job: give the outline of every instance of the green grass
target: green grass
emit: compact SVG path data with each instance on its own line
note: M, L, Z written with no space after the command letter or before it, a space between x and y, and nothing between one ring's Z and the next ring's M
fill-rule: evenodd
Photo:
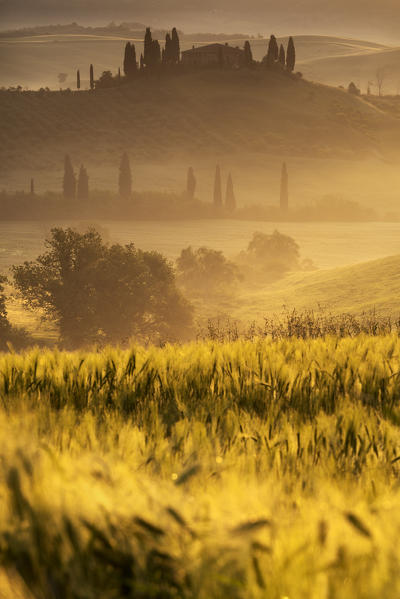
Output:
M0 506L0 582L4 595L8 586L23 597L101 598L134 597L181 598L364 599L397 598L400 592L398 570L400 436L399 431L400 342L397 336L330 338L311 341L295 340L196 344L156 348L67 353L33 351L26 354L0 355Z

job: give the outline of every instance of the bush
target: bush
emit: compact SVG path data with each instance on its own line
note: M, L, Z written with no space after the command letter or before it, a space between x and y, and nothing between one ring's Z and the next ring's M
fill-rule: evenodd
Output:
M191 325L192 309L176 288L174 272L171 266L160 253L141 251L131 244L125 246L104 244L99 233L92 228L81 234L73 229L52 229L52 236L46 243L47 251L32 262L25 262L23 266L13 267L15 285L27 307L34 310L41 309L58 325L61 339L68 347L97 342L122 342L133 336L148 340L174 339L179 335L186 334Z
M247 251L241 254L241 258L246 262L251 264L252 266L261 267L263 271L277 275L299 267L299 246L292 238L275 230L271 235L266 234L259 232L255 232L248 246Z
M231 286L240 279L240 275L238 267L232 262L227 259L222 252L204 247L202 247L194 251L191 246L182 250L180 256L177 260L177 266L178 280L187 291L194 291L201 294L216 293L222 292Z

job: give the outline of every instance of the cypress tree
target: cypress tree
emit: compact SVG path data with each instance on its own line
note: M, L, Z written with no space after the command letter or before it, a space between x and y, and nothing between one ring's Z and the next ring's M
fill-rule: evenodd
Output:
M90 66L90 89L93 90L94 90L95 85L94 82L94 71L92 63Z
M286 212L288 209L288 177L287 166L285 161L282 166L281 176L280 197L280 209Z
M125 76L129 77L131 69L130 68L130 46L131 46L130 42L127 42L125 46L124 59L123 64L123 68Z
M293 72L295 67L296 60L296 56L294 42L292 37L290 37L289 40L287 49L286 60L286 66L288 71Z
M179 37L177 31L178 30L174 27L172 30L172 39L171 37L172 45L172 59L174 63L178 64L180 61L180 42Z
M166 34L164 53L163 54L163 62L167 64L173 62L173 43L171 37L169 33Z
M63 195L65 199L71 200L75 199L76 189L76 180L74 172L69 155L66 155L64 161L64 166L63 189Z
M83 165L81 165L78 178L77 189L77 200L87 200L89 197L89 186L88 175L86 170Z
M136 58L136 50L134 44L127 42L125 49L123 66L124 74L129 78L134 76L137 69Z
M152 49L153 43L151 31L150 27L147 27L146 30L144 41L144 45L143 64L146 66L151 66L152 62Z
M279 50L277 41L275 36L271 35L269 42L267 56L267 64L270 65L274 64L278 59L279 55Z
M221 174L219 165L217 165L216 169L214 185L214 193L213 202L215 207L221 207L222 205L222 199L221 178Z
M141 54L140 59L140 70L143 70L144 68L144 58L143 54Z
M81 71L77 70L77 88L79 91L80 87L80 72Z
M161 61L161 48L159 43L158 40L154 40L152 46L152 55L151 53L152 59L152 63L151 61L152 66L160 65Z
M194 198L196 187L196 179L194 175L193 167L189 167L187 175L187 197L189 200L193 200Z
M34 184L34 180L35 179L31 178L30 185L30 192L31 196L34 196L35 194Z
M225 207L228 211L233 212L236 208L236 200L233 187L233 183L231 173L229 173L227 184L225 200Z
M252 65L253 61L253 58L250 43L249 41L246 41L244 45L244 63L247 67L248 66Z
M130 165L129 159L127 153L124 153L121 160L119 171L119 193L120 197L126 199L131 196L132 188L132 181Z
M286 61L286 55L285 50L283 45L281 43L279 53L279 63L283 66L281 67L285 67Z

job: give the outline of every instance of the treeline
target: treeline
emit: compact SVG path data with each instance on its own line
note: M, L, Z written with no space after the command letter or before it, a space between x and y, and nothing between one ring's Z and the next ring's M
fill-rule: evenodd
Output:
M159 40L153 37L150 27L146 27L143 45L143 53L138 54L134 43L128 41L125 46L123 61L123 74L119 68L115 75L109 70L103 71L100 77L94 81L93 64L90 65L90 89L113 87L131 81L141 73L159 71L166 68L193 69L193 64L189 68L181 63L181 46L178 31L174 26L171 32L166 33L163 45L160 44ZM293 73L296 62L296 52L293 38L290 36L286 50L283 44L278 45L275 35L271 35L269 41L266 54L260 63L254 60L249 39L245 41L243 49L243 56L239 66L246 68L254 67L279 68L289 73ZM207 68L215 67L226 68L226 64L221 61L214 65L208 64ZM80 71L77 70L77 89L80 89Z

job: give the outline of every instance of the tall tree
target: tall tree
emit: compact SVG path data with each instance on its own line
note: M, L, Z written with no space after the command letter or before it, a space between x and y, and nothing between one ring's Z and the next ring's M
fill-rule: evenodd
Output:
M221 166L217 165L215 174L214 189L214 193L213 202L215 207L221 207L222 205L222 197L221 178L221 174L220 167Z
M173 60L173 46L171 37L169 33L166 34L164 53L163 51L163 61L165 64L169 64L174 61Z
M288 192L288 175L287 166L285 161L282 166L281 176L280 195L280 208L283 212L288 210L288 199L289 201Z
M89 183L88 176L85 166L81 165L78 178L77 189L77 200L87 200L89 197Z
M147 27L146 30L144 41L144 47L143 62L145 66L151 66L152 64L152 53L153 41L150 27Z
M236 208L236 200L234 192L233 183L231 174L230 172L228 176L227 183L225 201L225 207L228 211L233 212Z
M74 172L71 161L69 155L66 155L64 161L64 166L63 189L63 194L64 198L70 200L75 199L76 189L76 180Z
M81 85L80 80L80 72L78 68L77 73L77 89L79 90Z
M274 64L278 59L279 55L279 50L277 41L275 36L271 35L269 42L267 56L267 64L270 65Z
M194 198L196 187L196 179L194 175L193 167L189 167L187 175L187 197L189 200L193 200Z
M129 158L127 154L128 153L124 153L121 159L119 171L119 193L120 197L126 199L131 196L132 188L132 179Z
M94 90L95 85L94 82L94 71L93 66L94 65L90 64L90 89L93 90Z
M142 71L144 68L145 63L144 62L144 58L143 54L141 54L140 59L140 70Z
M125 74L129 79L135 75L137 69L136 56L136 51L134 43L127 42L125 49L124 57L123 68Z
M251 48L250 43L249 41L246 41L244 45L244 63L247 67L248 66L252 65L253 61L253 57Z
M180 42L177 30L175 27L172 30L172 35L171 39L172 43L172 52L173 62L175 63L179 63L180 61Z
M151 66L156 66L160 64L161 62L161 48L158 40L154 40L152 46L152 55L151 53L152 59Z
M287 70L291 72L293 72L295 67L296 59L296 55L294 43L292 36L289 39L287 50L286 58L286 62Z
M284 67L285 67L286 61L286 55L285 50L283 45L281 43L279 53L279 63Z
M31 177L30 186L30 193L32 196L35 195L34 179L32 178Z

